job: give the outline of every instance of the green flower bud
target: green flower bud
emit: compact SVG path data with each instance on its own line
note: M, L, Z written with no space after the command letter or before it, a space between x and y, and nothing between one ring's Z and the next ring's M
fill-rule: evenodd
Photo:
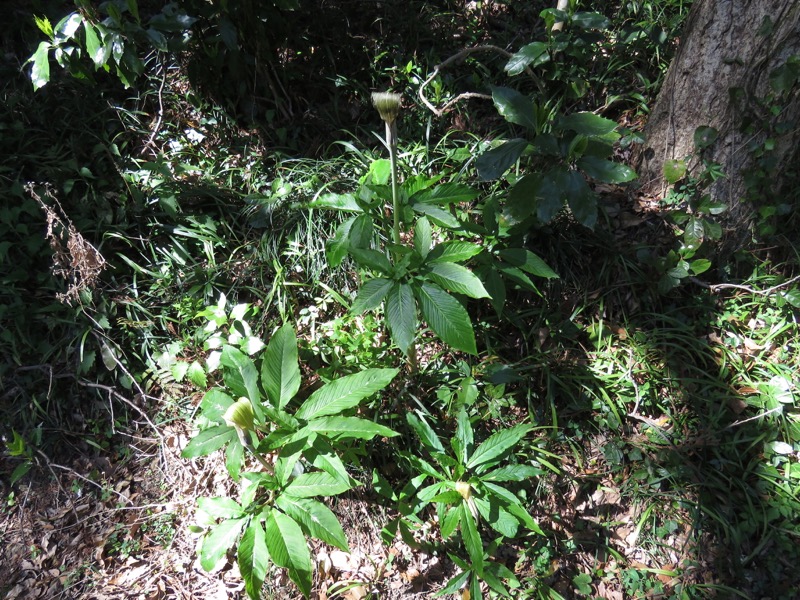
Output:
M372 100L373 104L378 111L382 119L388 124L392 124L396 119L399 113L401 106L401 95L396 93L372 92Z
M229 407L223 416L224 421L230 426L234 427L240 431L252 431L254 427L254 414L252 405L249 399L245 397L241 397L240 399Z

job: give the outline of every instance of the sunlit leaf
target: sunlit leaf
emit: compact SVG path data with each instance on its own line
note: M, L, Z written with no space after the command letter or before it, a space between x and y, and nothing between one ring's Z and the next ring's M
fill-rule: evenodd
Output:
M424 283L414 289L420 304L423 315L431 329L446 343L456 349L472 354L477 354L474 332L469 315L460 302L439 287L431 284Z

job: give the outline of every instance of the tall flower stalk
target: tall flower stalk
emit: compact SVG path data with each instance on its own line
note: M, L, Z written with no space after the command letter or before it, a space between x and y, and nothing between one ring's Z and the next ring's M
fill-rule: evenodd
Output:
M373 92L372 97L373 104L378 111L385 124L386 145L390 154L392 195L393 205L392 209L393 217L393 242L396 246L401 244L400 231L400 213L398 187L397 160L397 139L396 120L400 110L401 100L401 95L394 93L385 93Z

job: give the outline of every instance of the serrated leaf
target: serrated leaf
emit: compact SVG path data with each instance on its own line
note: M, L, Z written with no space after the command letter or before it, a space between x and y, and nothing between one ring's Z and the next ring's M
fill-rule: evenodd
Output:
M246 522L246 518L238 518L223 521L214 527L206 536L203 541L200 554L200 563L203 569L210 572L224 556L237 540L242 528Z
M351 314L360 314L366 311L377 309L382 304L393 284L392 280L381 278L376 278L368 281L359 289L358 294L350 310Z
M285 493L296 498L307 498L317 496L330 496L339 494L349 490L351 486L340 478L332 475L326 472L314 471L316 472L304 473L292 480L285 490Z
M388 428L368 420L356 417L328 416L310 421L308 426L310 430L320 433L332 439L338 440L345 439L359 439L368 440L377 436L386 437L392 437L400 434Z
M494 470L481 476L482 481L504 482L511 481L519 482L534 477L544 474L541 469L527 465L517 465L507 465Z
M305 537L299 525L290 517L276 510L272 510L268 513L265 524L266 528L266 545L273 562L280 567L286 568L290 578L299 588L304 597L308 598L311 592L312 576L312 563Z
M43 34L52 39L54 34L53 28L48 18L46 17L39 17L35 15L33 16L36 25Z
M483 545L477 529L477 525L466 501L461 504L461 515L460 522L462 537L465 546L470 559L472 568L479 576L483 574L484 560Z
M229 426L225 425L210 428L202 431L190 441L180 455L184 458L193 458L207 455L217 450L237 437L235 429Z
M295 415L297 419L310 420L324 416L338 414L347 409L355 406L362 400L383 389L398 373L398 369L369 369L332 381L314 392L303 404L298 410Z
M528 140L518 138L507 141L498 146L487 151L480 155L476 160L476 166L480 179L484 181L492 180L500 178L509 168L517 162L529 144Z
M474 501L478 509L479 513L488 524L497 532L506 537L512 538L516 537L519 531L519 520L496 501L493 504L490 499L474 497Z
M548 44L536 41L528 44L515 53L508 61L504 69L510 76L514 76L523 72L525 68L531 65L535 67L548 62L550 58L548 51Z
M333 236L326 243L326 255L330 266L335 267L339 266L348 252L350 245L350 232L355 221L356 217L351 217L340 224L335 231Z
M307 498L300 498L292 497L282 494L277 497L276 505L303 528L307 535L320 540L345 552L350 552L347 540L340 523L332 511L320 502Z
M533 427L529 424L520 424L513 427L496 432L478 446L466 465L467 469L475 469L492 461L501 456L516 445Z
M462 600L470 600L469 595L464 595L463 591L466 589L466 585L472 573L470 570L466 570L454 577L439 591L433 597L439 597L451 594L460 593Z
M30 75L34 90L38 90L49 82L50 78L49 51L52 45L48 42L42 41L31 58L33 62Z
M93 62L96 69L102 67L105 63L107 56L94 27L90 22L85 20L83 24L85 35L86 49L89 56Z
M238 563L240 572L245 583L246 594L253 600L260 600L262 587L269 567L269 555L266 543L266 535L259 519L252 519L243 534L238 547Z
M314 208L320 208L340 211L361 213L363 210L358 203L354 194L350 193L339 194L331 193L321 195L317 198L309 203L309 207Z
M244 458L244 448L241 443L233 443L227 445L225 452L225 462L226 470L233 480L238 482L240 478L241 470Z
M489 295L479 278L464 266L454 263L448 262L432 263L428 278L447 290L474 298L488 298Z
M459 525L462 514L460 506L452 506L447 509L444 516L440 521L440 532L444 540L448 539Z
M189 363L184 361L178 361L173 363L170 369L172 375L176 382L181 383L185 377L189 369Z
M422 258L426 258L430 251L432 244L432 229L429 221L426 217L422 217L416 221L414 228L414 247L416 251Z
M438 437L426 420L420 418L412 412L408 412L406 416L406 420L426 447L432 449L441 453L445 453L445 449Z
M502 487L490 482L483 482L485 489L490 493L496 496L504 505L506 510L513 515L530 531L544 536L544 533L536 522L524 508L521 503L518 497L509 491Z
M412 197L414 201L430 204L447 205L462 202L468 202L479 196L480 192L469 185L451 182L439 185L419 192Z
M287 404L297 393L301 384L301 376L298 364L298 355L296 335L291 325L287 323L277 330L269 341L261 366L261 379L266 393L271 404L279 410L283 409Z
M458 450L456 451L458 460L463 464L467 463L468 458L472 453L474 449L474 439L472 426L465 408L462 406L457 415L457 425L455 435L453 439Z
M525 249L519 248L507 248L499 251L498 256L504 261L533 275L544 278L558 278L559 276L537 255Z
M411 287L404 283L394 283L390 289L386 297L385 315L392 339L405 355L413 344L417 329L416 305Z
M460 241L450 241L439 244L433 248L427 258L427 263L463 262L477 255L483 250L482 246L470 242Z
M472 323L467 312L459 302L439 287L428 283L424 283L414 289L420 304L423 316L432 330L446 343L456 349L475 355L477 351Z
M601 136L612 132L616 129L617 125L615 121L596 115L590 112L579 112L561 117L558 123L560 128L573 131L586 136Z
M236 519L246 515L241 506L234 500L228 497L201 497L197 499L199 509L214 518L231 519Z
M504 117L509 122L523 126L532 131L537 131L536 109L530 98L511 88L499 86L492 86L491 88L493 101L500 115Z
M637 177L635 171L629 166L593 156L584 156L577 161L577 166L581 169L588 175L596 180L608 183L621 183L631 181Z

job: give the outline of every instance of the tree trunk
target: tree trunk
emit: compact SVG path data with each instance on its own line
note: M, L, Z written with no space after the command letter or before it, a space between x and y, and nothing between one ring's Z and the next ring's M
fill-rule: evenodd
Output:
M662 172L666 160L688 160L690 172L700 164L693 139L696 128L709 125L719 132L717 141L701 152L702 158L720 164L726 177L719 180L709 190L714 200L727 203L729 209L728 225L736 224L741 234L752 214L752 204L741 202L749 194L744 175L757 163L752 148L763 148L767 139L775 139L774 150L770 151L773 170L770 181L771 189L763 189L755 193L777 192L781 176L794 168L800 136L800 98L795 81L800 65L785 67L791 56L800 54L800 3L796 0L696 0L687 19L678 52L668 71L663 88L652 111L645 132L648 139L639 156L638 171L645 191L660 196L668 189ZM774 71L781 66L796 74L790 89L776 96ZM789 130L776 135L775 125L780 122L793 124L783 128ZM778 116L771 114L768 102L779 106L782 110Z

